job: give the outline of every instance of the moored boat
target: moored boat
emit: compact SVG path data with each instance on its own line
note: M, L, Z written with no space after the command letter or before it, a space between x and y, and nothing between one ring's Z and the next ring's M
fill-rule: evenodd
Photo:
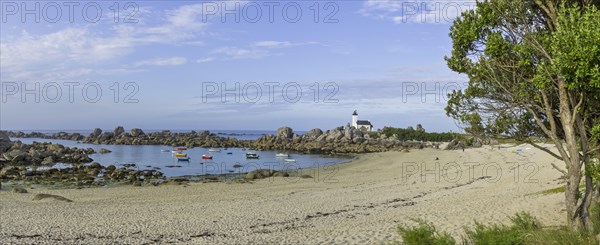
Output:
M180 161L189 161L190 159L190 158L186 156L187 157L177 157L177 160Z
M179 151L183 151L188 149L185 147L180 147L176 149Z
M219 149L213 148L211 148L207 151L212 152L221 152L221 150Z
M177 153L176 152L175 157L179 158L180 157L187 157L187 154L181 153Z
M170 150L162 149L161 152L170 152Z
M289 162L296 162L296 159L284 159L284 161Z
M247 154L246 152L246 158L251 159L258 159L259 157L259 155L255 153L248 152Z
M289 157L289 155L284 153L278 153L274 156L279 157Z
M213 157L209 155L202 155L202 159L208 160L213 159Z

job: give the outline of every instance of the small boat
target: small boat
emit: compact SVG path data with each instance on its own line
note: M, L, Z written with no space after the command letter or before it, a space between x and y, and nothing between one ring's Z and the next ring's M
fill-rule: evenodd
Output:
M232 155L234 153L232 152L227 152L228 155Z
M171 153L175 154L180 153L182 152L177 150L172 150Z
M162 149L161 152L170 152L170 150Z
M284 159L284 161L289 162L296 162L296 159Z
M208 160L213 159L213 157L209 155L202 155L202 159Z
M175 157L179 158L180 157L187 157L187 154L181 153L177 153L176 152Z
M213 148L211 148L207 151L212 152L221 152L221 150L219 149Z
M284 153L278 153L274 156L279 157L289 157L289 155Z
M255 153L248 152L247 154L246 152L246 158L251 159L258 159L259 157L260 156Z
M179 151L183 151L188 149L185 147L180 147L176 149Z
M177 160L180 161L188 161L189 163L190 158L186 156L187 157L177 157Z

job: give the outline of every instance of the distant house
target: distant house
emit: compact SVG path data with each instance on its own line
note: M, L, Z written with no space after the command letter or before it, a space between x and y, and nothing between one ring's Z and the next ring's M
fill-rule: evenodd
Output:
M369 120L358 120L358 115L356 110L355 110L352 115L352 122L351 126L352 126L360 130L367 131L372 131L373 127L373 126Z

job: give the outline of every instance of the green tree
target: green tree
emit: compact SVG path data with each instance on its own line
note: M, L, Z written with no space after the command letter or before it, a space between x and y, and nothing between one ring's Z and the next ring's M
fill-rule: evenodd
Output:
M452 55L446 58L448 66L455 71L469 76L469 86L463 91L454 91L450 96L446 110L447 114L465 125L481 125L486 133L507 134L523 140L565 162L566 170L553 165L567 177L565 192L566 208L569 224L572 229L579 229L582 224L588 229L592 226L589 215L593 186L591 157L599 153L598 143L600 110L600 13L597 8L600 1L589 0L577 1L543 0L490 0L477 3L476 8L463 13L452 25L450 35L453 41ZM558 154L540 146L528 139L532 135L544 135L557 146ZM583 178L586 182L585 193L581 196L578 189Z

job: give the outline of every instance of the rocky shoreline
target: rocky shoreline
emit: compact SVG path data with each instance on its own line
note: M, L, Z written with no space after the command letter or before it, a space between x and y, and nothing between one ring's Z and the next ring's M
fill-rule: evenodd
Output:
M280 127L275 135L263 135L255 140L240 140L228 137L223 137L208 131L193 131L185 133L174 133L168 130L146 133L140 129L134 128L127 132L120 126L107 133L97 128L88 137L77 133L58 132L51 135L37 132L28 133L0 131L0 181L22 181L32 184L66 184L79 186L101 186L110 183L131 183L135 185L162 183L166 181L183 182L180 178L165 178L158 169L146 170L136 170L127 165L119 169L112 165L105 167L93 161L88 155L96 153L93 149L71 148L59 144L43 143L24 144L19 141L12 142L9 137L18 138L34 138L72 140L90 144L127 145L161 145L193 147L238 148L245 148L257 150L274 150L291 151L310 154L346 154L380 152L394 150L398 151L408 149L439 148L439 144L428 142L413 142L401 141L393 134L390 138L379 132L364 132L351 127L340 127L325 131L314 129L302 135L297 134L289 127ZM244 181L273 176L285 177L289 173L277 172L265 172L268 170L259 170L244 174L240 179ZM60 169L53 168L37 170L39 166L52 166L56 163L73 164L69 167Z
M437 143L401 141L393 135L389 137L379 132L364 132L353 127L340 127L326 131L316 128L303 135L296 134L290 127L280 127L275 135L263 135L255 140L240 140L229 137L223 137L208 131L193 131L185 133L174 133L168 130L146 133L138 128L133 128L127 133L124 128L119 126L110 132L105 132L98 128L94 129L90 135L84 136L78 133L71 133L61 132L50 135L37 132L28 133L18 132L8 132L8 136L16 138L35 138L75 140L91 144L126 145L160 145L193 147L236 148L248 148L258 150L282 150L313 154L363 153L376 152L382 152L392 150L400 150L408 148L415 148L438 147Z

